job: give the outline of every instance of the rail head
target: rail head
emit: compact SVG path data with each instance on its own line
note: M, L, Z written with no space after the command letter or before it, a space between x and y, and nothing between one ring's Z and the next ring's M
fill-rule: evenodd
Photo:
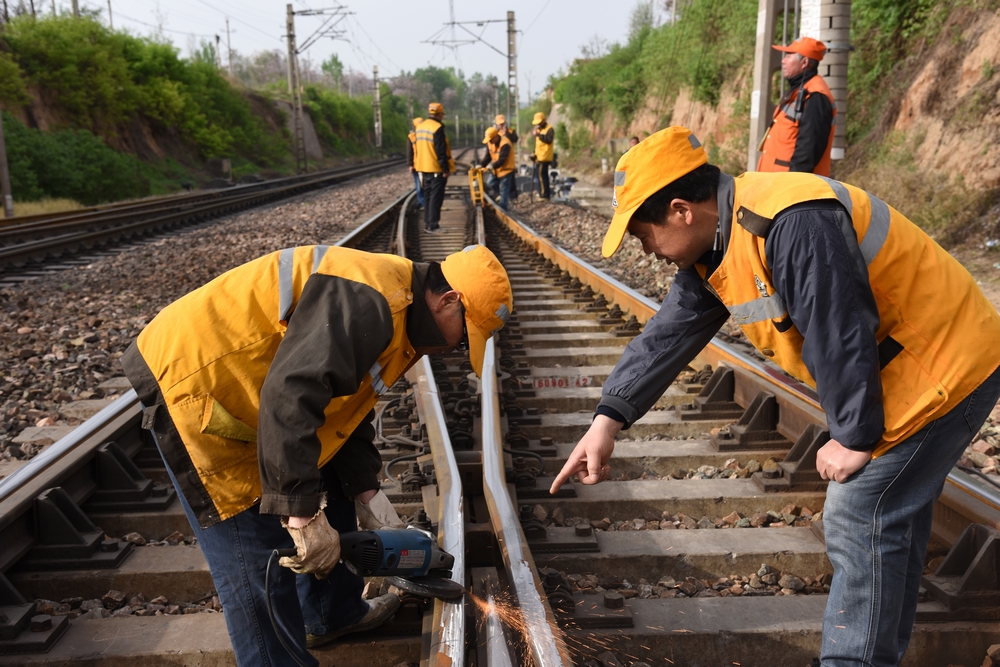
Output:
M524 623L524 640L533 657L535 667L553 667L573 664L564 644L552 629L558 626L549 606L515 508L508 492L505 470L499 406L499 396L496 369L496 344L491 338L487 343L482 372L482 434L484 490L492 524L513 591L522 614Z

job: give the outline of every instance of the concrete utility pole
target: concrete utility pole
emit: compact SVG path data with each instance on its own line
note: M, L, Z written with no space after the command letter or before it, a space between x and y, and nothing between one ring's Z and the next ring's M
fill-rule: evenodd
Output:
M227 44L228 62L230 79L233 80L235 79L234 74L234 70L233 65L231 43L231 37L229 21L227 16L226 21Z
M6 218L13 217L13 203L8 168L4 135L3 131L2 114L0 114L0 195L3 199L4 214Z
M72 6L73 16L76 18L80 18L79 7L78 0L72 0Z
M221 39L220 35L216 34L215 37L215 62L217 70L221 70L221 44L220 46Z
M308 170L304 133L304 122L302 114L302 108L297 51L295 40L294 13L292 5L287 3L287 26L289 69L289 87L292 94L293 118L293 146L296 162L296 173L304 173Z
M113 23L113 18L112 11L111 0L107 0L109 24L109 28L112 32L114 30Z
M771 102L773 73L780 69L781 53L771 48L771 37L774 33L780 14L783 22L784 43L789 43L800 36L809 36L824 42L828 49L818 69L833 93L836 109L835 132L831 158L835 160L843 159L846 146L847 78L848 59L850 50L849 37L851 0L759 0L759 5L750 117L750 133L747 157L747 170L756 170L760 155L758 147L770 125L775 105Z
M380 86L378 72L378 66L373 66L373 86L374 90L373 103L375 138L375 148L382 148L382 120L380 94Z
M515 15L513 11L507 11L508 35L508 99L507 110L508 118L508 126L510 125L511 101L511 97L513 97L513 105L514 121L513 125L518 136L521 136L519 120L519 102L517 76L517 61L516 38Z

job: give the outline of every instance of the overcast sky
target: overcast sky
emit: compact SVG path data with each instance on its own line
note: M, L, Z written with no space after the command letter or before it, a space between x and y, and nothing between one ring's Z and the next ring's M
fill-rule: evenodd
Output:
M455 66L469 75L478 71L505 80L505 57L482 42L453 48L427 43L430 39L452 40L452 31L443 24L450 21L449 0L344 0L340 4L352 13L336 26L346 32L340 39L321 38L303 54L318 64L336 52L347 69L369 72L377 64L381 75L389 77L431 64L441 67ZM580 47L596 36L610 42L625 40L634 1L562 0L510 0L494 3L453 0L455 22L494 20L501 22L463 26L506 55L506 11L514 11L518 30L520 93L522 101L580 54ZM286 49L284 40L287 0L111 0L114 27L149 36L160 26L185 57L204 40L214 40L215 33L221 35L225 65L226 17L230 24L232 49L244 55L263 50ZM299 45L322 25L323 16L296 16L296 32ZM295 11L336 7L339 3L328 0L294 0ZM80 6L99 10L106 21L108 0L80 0ZM460 26L454 27L454 40L475 39ZM60 8L69 8L71 0L54 0Z

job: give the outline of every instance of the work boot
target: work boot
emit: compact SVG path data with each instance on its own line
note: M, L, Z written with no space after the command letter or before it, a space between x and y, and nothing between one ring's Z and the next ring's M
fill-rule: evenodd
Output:
M323 635L306 634L306 641L307 648L315 648L329 643L345 635L370 630L379 626L391 617L400 606L400 598L395 594L389 593L367 601L369 608L367 613L355 623Z

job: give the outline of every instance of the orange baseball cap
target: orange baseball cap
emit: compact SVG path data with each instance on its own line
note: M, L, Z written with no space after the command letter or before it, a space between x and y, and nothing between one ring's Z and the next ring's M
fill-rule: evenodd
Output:
M438 102L431 102L428 107L428 114L433 115L439 113L443 114L445 112L444 108L442 104Z
M459 252L449 255L441 264L442 271L451 287L461 293L461 301L465 308L465 316L469 345L470 360L476 375L481 377L486 342L491 336L504 327L513 309L512 291L508 277L501 263L491 251L482 245L470 245Z
M782 52L793 52L820 62L823 58L827 49L825 45L820 41L810 37L801 37L788 45L773 45L772 48Z
M495 137L499 134L497 129L491 126L486 128L484 138L482 143L487 144Z
M546 121L546 115L542 112L536 112L533 117L532 125L538 125Z
M614 195L612 203L615 212L603 242L602 255L607 258L612 256L620 246L632 216L645 200L666 186L708 162L708 156L697 137L688 128L677 126L658 131L631 148L619 159L614 175Z
M495 116L495 124L499 125L500 124L505 124L506 122L505 116L503 114L499 114Z

